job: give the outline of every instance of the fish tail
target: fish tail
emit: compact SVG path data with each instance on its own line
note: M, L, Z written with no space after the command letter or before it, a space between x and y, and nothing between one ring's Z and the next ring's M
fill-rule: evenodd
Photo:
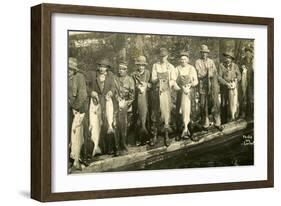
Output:
M101 150L99 146L97 146L96 150L96 154L101 154Z

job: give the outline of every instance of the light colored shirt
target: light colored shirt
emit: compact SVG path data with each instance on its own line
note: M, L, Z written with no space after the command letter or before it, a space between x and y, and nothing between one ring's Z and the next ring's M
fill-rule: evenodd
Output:
M158 62L154 64L153 64L151 76L151 80L154 84L155 83L157 82L159 78L158 77L158 73L164 73L168 72L168 76L169 84L172 85L170 84L176 81L176 80L173 75L175 68L171 63L167 62L163 63Z
M212 76L216 75L217 71L216 66L213 60L209 58L205 59L207 60L201 59L196 60L195 65L195 67L197 71L198 77L199 79L204 78L205 78L208 72L209 72L209 73L208 77L212 77Z
M172 78L176 80L181 76L188 76L191 84L191 86L195 87L198 83L197 73L195 69L192 65L188 64L185 66L180 66L182 65L177 66L172 75Z

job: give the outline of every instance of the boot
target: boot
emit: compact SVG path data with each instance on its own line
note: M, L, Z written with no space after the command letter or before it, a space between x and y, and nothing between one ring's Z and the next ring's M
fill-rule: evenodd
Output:
M152 133L153 137L151 138L150 139L150 146L154 146L156 144L157 140L157 136L158 132L156 126L153 126L152 129Z
M181 140L181 136L176 135L178 136L175 137L175 141L180 141Z
M164 137L164 144L167 148L169 145L168 141L169 137L169 134L167 133L169 133L167 129L166 129Z

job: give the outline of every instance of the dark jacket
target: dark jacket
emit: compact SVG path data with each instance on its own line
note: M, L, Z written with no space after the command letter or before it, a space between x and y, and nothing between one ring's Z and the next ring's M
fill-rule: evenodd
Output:
M98 93L99 96L105 96L110 90L113 94L115 92L115 88L114 77L113 73L109 71L110 72L107 72L104 83L103 87L102 84L99 78L99 73L97 72L93 72L91 73L90 84L90 92L94 91Z
M99 76L100 75L99 73L95 71L90 74L91 78L90 77L90 82L89 87L90 87L89 91L90 93L93 91L97 92L99 99L101 107L102 112L102 116L103 122L106 122L106 112L105 106L106 108L106 102L105 98L107 93L111 90L112 94L113 101L114 103L115 89L116 91L115 87L114 76L112 72L108 71L105 77L104 83L101 82Z
M250 59L248 62L246 58L243 58L241 62L241 65L244 65L247 69L247 80L246 78L247 84L246 92L247 98L246 96L247 101L250 101L252 103L254 100L254 76L253 63L253 59Z
M225 85L231 81L235 79L237 79L238 83L241 79L241 73L237 64L233 63L228 67L224 64L226 63L222 63L219 65L218 78L219 82L223 85Z
M220 94L219 75L216 66L213 60L209 58L208 58L206 63L202 59L198 59L195 64L198 75L199 83L199 92L200 94L204 94L208 96L208 102L210 102L211 108L213 113L218 114L220 111L219 92Z
M82 113L83 113L86 111L87 105L86 100L87 102L87 96L86 83L85 78L83 74L79 72L78 72L69 78L68 91L68 101L70 105L70 107Z

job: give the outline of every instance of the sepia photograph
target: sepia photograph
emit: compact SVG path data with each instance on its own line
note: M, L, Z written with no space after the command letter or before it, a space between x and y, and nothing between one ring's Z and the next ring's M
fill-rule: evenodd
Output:
M148 34L68 30L68 110L68 174L103 172L192 168L235 166L254 165L254 159L254 57L254 39Z
M39 4L31 9L31 182L31 197L42 202L170 194L245 189L274 187L274 19L263 17L137 9L75 5Z

